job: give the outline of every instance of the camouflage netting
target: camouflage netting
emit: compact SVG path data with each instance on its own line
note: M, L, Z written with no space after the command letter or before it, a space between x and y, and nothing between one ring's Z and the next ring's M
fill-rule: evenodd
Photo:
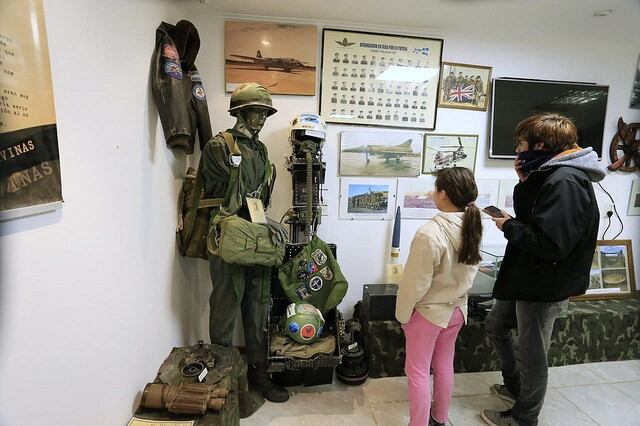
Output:
M578 301L570 303L567 317L558 318L554 326L548 358L549 366L558 366L591 362L640 359L640 300L634 299L599 301ZM363 324L363 333L369 366L369 376L373 378L404 375L405 345L404 335L399 323L394 320L373 321ZM470 317L467 324L463 327L457 340L454 366L455 372L494 371L500 369L497 355L484 330L484 319L476 317Z

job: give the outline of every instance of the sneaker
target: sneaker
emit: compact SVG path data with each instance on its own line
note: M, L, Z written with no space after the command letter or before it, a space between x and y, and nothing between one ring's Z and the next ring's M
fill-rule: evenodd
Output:
M432 417L430 415L430 418L428 426L446 426L446 423L443 423L439 422Z
M515 404L517 397L512 393L508 389L505 385L495 384L490 387L491 392L497 396L502 400L507 403L511 405Z
M481 411L480 416L483 421L488 425L493 426L519 426L519 423L512 417L511 410L502 411L490 410L486 409Z

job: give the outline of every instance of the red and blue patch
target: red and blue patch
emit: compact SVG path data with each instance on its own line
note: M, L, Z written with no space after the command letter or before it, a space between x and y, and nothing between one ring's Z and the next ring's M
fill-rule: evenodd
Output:
M201 101L207 100L206 99L206 97L204 89L202 85L200 84L195 84L192 89L192 93L195 98Z
M163 67L165 74L166 74L173 78L181 80L183 77L181 66L177 63L170 60L166 60Z

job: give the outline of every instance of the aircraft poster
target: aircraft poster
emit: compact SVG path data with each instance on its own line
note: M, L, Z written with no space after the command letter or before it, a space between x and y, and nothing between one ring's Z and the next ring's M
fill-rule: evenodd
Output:
M445 168L452 167L465 167L473 171L475 170L475 163L478 139L478 135L438 134L426 134L424 142L424 151L422 173L428 174L433 173Z
M340 136L340 158L339 175L344 176L391 176L414 177L419 175L422 152L422 134L417 132L342 132Z
M314 96L316 92L317 30L316 26L284 24L261 22L245 22L225 21L225 87L227 92L231 92L240 84L246 82L255 82L264 86L273 94L309 95Z
M435 128L436 113L443 40L437 39L363 32L333 30L324 29L323 36L320 113L326 122L431 130Z
M438 210L432 197L432 193L435 185L435 177L431 175L424 175L417 178L404 178L398 179L397 198L397 206L401 208L402 214L402 219L425 219L430 218L437 214Z
M390 178L341 178L339 219L347 219L392 220L395 212L397 180Z
M0 93L0 219L8 219L53 210L61 206L62 196L58 141L51 74L42 0L8 0L3 6L3 12L0 16L0 85L3 89Z

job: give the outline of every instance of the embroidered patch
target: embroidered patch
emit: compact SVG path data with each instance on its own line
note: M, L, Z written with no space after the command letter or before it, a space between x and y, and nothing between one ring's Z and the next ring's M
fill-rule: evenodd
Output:
M290 324L289 322L288 328L291 333L296 333L299 331L299 327L297 323L293 322L291 322Z
M313 274L318 271L318 268L316 264L312 262L309 262L306 266L306 273L309 274Z
M315 327L311 324L305 324L300 331L300 335L303 339L308 340L314 337L316 332Z
M179 56L177 51L175 47L170 44L163 44L162 51L162 56L163 56L173 61L179 61Z
M194 85L192 90L193 96L197 99L202 101L206 99L205 92L203 87L201 84L198 84Z
M327 257L325 253L320 249L316 249L311 255L311 256L318 265L322 265L327 262Z
M199 74L199 72L195 71L193 72L191 72L190 77L191 75L191 80L194 82L201 82L201 78Z
M312 296L311 292L309 290L305 284L297 288L295 291L299 298L304 301Z
M314 276L309 282L309 288L313 291L318 291L322 288L323 284L323 281L321 277L317 276Z
M333 274L331 270L330 270L328 266L326 266L320 270L320 274L327 280L332 280L333 278Z
M181 66L178 63L167 60L164 65L164 72L171 77L177 79L181 80L183 78Z

